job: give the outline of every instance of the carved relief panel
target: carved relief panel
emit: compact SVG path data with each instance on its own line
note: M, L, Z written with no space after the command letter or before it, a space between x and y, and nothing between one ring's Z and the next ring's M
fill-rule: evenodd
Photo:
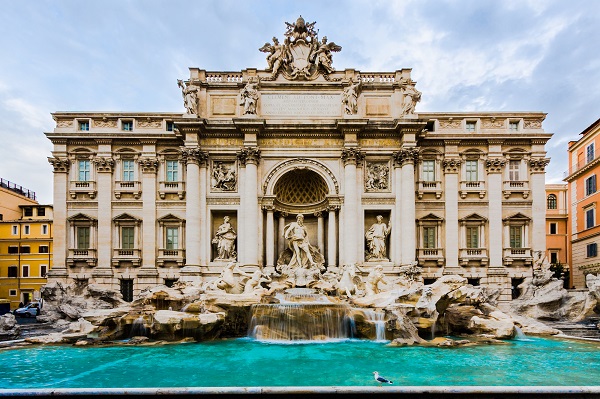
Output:
M390 171L389 162L385 162L367 161L365 171L365 192L390 192Z
M237 192L237 186L238 176L236 162L227 160L213 160L211 164L211 191L216 192Z

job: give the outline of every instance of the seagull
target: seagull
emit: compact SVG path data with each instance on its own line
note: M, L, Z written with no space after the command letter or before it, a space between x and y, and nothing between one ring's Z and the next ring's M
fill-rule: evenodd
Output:
M376 371L373 372L375 380L381 384L393 384L393 382L379 375L380 374Z

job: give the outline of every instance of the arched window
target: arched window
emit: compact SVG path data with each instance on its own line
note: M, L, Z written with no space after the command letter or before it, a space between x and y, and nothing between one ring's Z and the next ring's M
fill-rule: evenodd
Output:
M552 210L557 209L557 198L555 194L549 194L547 198L547 209L548 209Z

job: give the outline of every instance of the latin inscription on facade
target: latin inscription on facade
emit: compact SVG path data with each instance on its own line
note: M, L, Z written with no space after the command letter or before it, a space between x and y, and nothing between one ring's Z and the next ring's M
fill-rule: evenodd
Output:
M287 116L291 117L302 116L331 117L339 117L341 114L341 96L338 94L262 94L260 98L261 104L261 115L266 116Z

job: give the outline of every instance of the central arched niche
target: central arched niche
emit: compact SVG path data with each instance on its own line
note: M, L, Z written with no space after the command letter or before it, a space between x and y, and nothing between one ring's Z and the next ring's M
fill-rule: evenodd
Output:
M317 173L309 169L296 169L289 171L279 178L274 187L273 192L276 198L276 201L285 206L290 208L312 206L322 203L326 200L329 190L327 185L323 178Z

